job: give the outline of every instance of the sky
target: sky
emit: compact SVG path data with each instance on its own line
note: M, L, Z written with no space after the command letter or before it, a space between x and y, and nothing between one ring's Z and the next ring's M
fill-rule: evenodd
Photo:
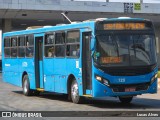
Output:
M139 3L141 1L139 0L108 0L111 2L134 2ZM144 3L160 3L160 0L143 0ZM73 0L76 1L95 1L102 2L106 2L106 0Z

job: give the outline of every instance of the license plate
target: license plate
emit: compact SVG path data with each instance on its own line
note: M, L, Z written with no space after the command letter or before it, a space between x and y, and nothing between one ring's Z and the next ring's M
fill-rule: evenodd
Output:
M125 87L125 92L134 92L135 91L135 87L127 87L126 89Z

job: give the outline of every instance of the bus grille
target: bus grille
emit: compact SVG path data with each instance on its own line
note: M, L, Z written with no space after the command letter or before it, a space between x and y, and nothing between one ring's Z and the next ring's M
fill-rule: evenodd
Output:
M98 68L106 73L107 73L113 76L132 76L143 75L148 74L154 70L156 66L157 65L152 65L150 66L133 67L129 66L131 67L98 67Z
M112 70L107 70L106 73L107 73L114 76L129 76L142 75L150 73L152 71L149 69L116 69L118 70L114 69Z
M143 84L129 85L111 85L111 87L114 93L115 92L126 92L125 89L128 88L135 88L135 91L138 91L147 90L149 86L149 83L143 83ZM133 91L132 90L132 92L133 92Z

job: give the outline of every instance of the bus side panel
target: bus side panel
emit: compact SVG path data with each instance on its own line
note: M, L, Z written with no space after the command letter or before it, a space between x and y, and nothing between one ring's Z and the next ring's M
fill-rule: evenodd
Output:
M35 86L35 82L34 67L34 62L32 58L26 58L28 59L24 58L25 59L21 58L19 61L19 70L21 75L20 76L20 82L22 86L22 78L23 72L26 72L29 78L30 83L30 87L31 89L35 89L36 87Z
M30 82L30 88L32 89L36 89L36 84L35 80L36 82L35 77L34 64L34 59L28 59L27 61L27 65L26 70L28 74Z
M44 58L43 61L44 76L44 87L45 91L49 91L54 92L54 66L53 68L54 64L54 59L52 58Z
M2 67L3 71L2 74L3 72L3 81L9 83L9 80L11 76L10 67L9 59L4 59L2 63L3 65L3 69Z
M67 77L66 76L62 76L60 80L61 84L60 82L61 86L60 84L61 88L61 93L67 93L67 78L66 80Z
M4 64L5 64L4 73L5 71L4 78L5 79L7 79L5 81L9 83L17 86L21 86L20 82L21 84L19 77L20 79L19 68L19 60L15 58L16 59L5 59Z
M55 92L64 93L65 90L65 94L67 90L65 89L67 84L66 80L62 79L65 78L66 74L66 59L62 58L55 58L54 61L54 74L55 78L54 82Z
M9 83L10 83L11 73L12 72L6 71L8 72L3 71L3 81Z
M12 84L19 86L20 86L19 73L19 60L17 59L11 59L10 62L11 66L10 70L11 68L11 77L12 75L11 79L13 79L10 81L14 82Z
M22 88L22 81L23 77L22 79L23 73L23 72L27 72L25 69L24 64L28 64L24 62L27 61L23 58L19 58L19 75L20 85Z
M67 58L67 62L66 60L67 66L66 65L67 69L67 73L68 75L73 74L76 78L77 83L78 81L79 90L79 94L82 95L83 95L82 82L82 76L81 65L81 61L79 59Z
M35 75L34 73L28 73L28 75L30 83L30 89L34 89L35 91L36 88Z

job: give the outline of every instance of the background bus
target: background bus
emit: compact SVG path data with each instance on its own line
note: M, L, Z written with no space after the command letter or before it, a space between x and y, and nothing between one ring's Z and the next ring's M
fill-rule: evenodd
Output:
M42 91L46 91L60 93L68 94L68 98L71 98L74 103L80 103L83 97L101 98L106 96L119 97L120 101L124 103L128 103L132 101L133 96L140 95L146 93L157 93L157 62L154 29L152 23L148 20L137 18L128 18L120 17L122 18L99 19L77 23L36 29L4 33L3 36L2 57L3 63L3 81L22 87L24 95L29 96L27 95L37 94Z

